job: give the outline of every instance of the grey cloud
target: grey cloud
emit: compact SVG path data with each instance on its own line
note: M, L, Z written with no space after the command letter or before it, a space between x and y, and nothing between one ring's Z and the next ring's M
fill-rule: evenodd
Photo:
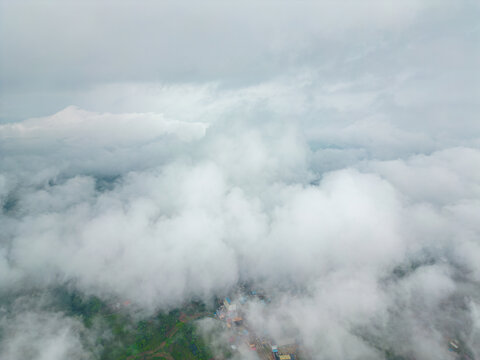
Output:
M387 350L421 359L449 359L445 337L458 335L479 355L480 220L478 91L476 6L473 2L429 1L345 3L266 3L254 5L146 3L144 8L127 1L113 7L109 2L61 3L0 3L10 17L2 15L1 44L11 52L1 52L2 108L0 131L0 295L66 284L84 293L106 299L128 299L145 314L178 306L191 298L207 300L232 292L240 281L264 288L271 296L272 304L248 303L247 317L254 328L278 338L293 334L302 338L304 350L314 358L381 359ZM50 345L41 356L80 359L88 352L78 338L84 331L77 321L57 312L17 310L0 314L0 326L7 331L0 350L9 360L38 349L39 340ZM216 327L207 321L200 326L208 339ZM9 119L30 114L55 114L13 122ZM36 330L45 322L47 331L37 337ZM219 348L226 345L218 335ZM252 355L241 350L240 358Z
M25 310L16 312L13 318L3 317L0 321L0 328L2 332L2 339L0 343L0 354L2 359L11 360L17 360L27 358L33 358L41 360L59 360L63 359L84 360L89 360L94 358L84 342L81 336L85 334L86 330L81 323L77 320L67 317L60 313L54 313L46 311Z
M428 108L441 116L446 111L459 113L453 106L459 102L473 110L478 87L475 75L478 33L474 25L480 8L473 2L411 0L402 2L371 0L367 2L345 1L340 3L332 1L291 3L267 1L260 3L224 4L217 2L134 2L86 1L79 4L73 1L13 2L6 0L1 2L1 86L2 121L8 121L52 113L72 104L99 111L108 111L112 109L94 97L87 100L92 89L107 84L185 82L220 82L228 86L254 84L307 68L322 71L322 81L343 82L362 76L377 75L389 84L401 74L409 74L397 87L396 94L386 93L402 109L405 104L426 106L417 102L421 99L432 101L432 95L436 94L435 106ZM124 102L129 102L128 97L111 94L115 107L122 107ZM438 94L454 93L448 99L448 107L438 101ZM138 105L122 112L142 112L147 110ZM408 121L409 116L403 116L402 121Z
M213 124L195 144L197 155L187 157L181 152L154 167L126 172L106 191L96 189L96 179L91 175L68 177L56 183L20 183L17 202L2 220L7 233L3 267L16 276L3 279L4 289L19 286L44 286L71 282L84 292L108 298L127 298L143 309L167 308L193 297L209 298L214 294L226 293L240 280L257 282L268 289L296 288L300 295L286 292L278 306L258 319L272 319L267 331L280 335L285 328L297 329L309 350L322 343L322 355L336 357L381 358L381 350L365 341L359 334L366 328L394 349L422 358L445 358L441 335L459 327L438 312L458 292L456 279L462 267L473 270L457 284L478 282L478 259L474 250L478 247L476 213L476 172L472 167L478 154L478 149L455 148L393 161L363 160L353 168L318 174L309 165L310 153L306 138L293 136L289 124L274 130L286 137L269 138L265 128L252 129L237 125L234 135L220 124ZM424 265L403 279L383 284L396 267L421 259L425 253L437 261L446 261L444 266ZM51 132L50 138L74 139L78 131L74 125L71 130ZM131 144L118 137L104 139L118 148L130 148ZM425 187L426 178L437 178L438 187ZM116 114L97 117L99 122L117 118ZM93 157L103 148L97 147L86 149ZM278 314L289 315L278 325ZM322 177L315 185L310 183L317 175ZM454 313L449 304L444 314ZM474 292L466 291L474 299L478 298ZM419 169L427 174L417 177ZM410 337L407 329L417 334ZM425 327L431 321L434 328ZM403 340L396 346L396 338Z

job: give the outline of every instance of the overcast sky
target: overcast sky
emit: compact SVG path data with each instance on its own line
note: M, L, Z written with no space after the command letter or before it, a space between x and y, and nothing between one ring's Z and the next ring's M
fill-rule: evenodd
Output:
M480 357L480 105L480 3L474 0L340 1L267 1L245 2L205 1L0 1L0 296L66 285L109 302L125 298L145 314L176 307L193 298L209 299L229 293L239 281L249 281L268 290L273 300L268 310L248 303L248 318L255 329L281 338L291 328L300 335L307 350L319 348L321 357L335 359L383 359L372 338L398 353L420 359L450 359L444 339L458 335ZM15 360L37 353L41 359L97 359L98 353L92 353L83 324L24 294L9 308L0 308L0 358Z
M430 0L384 1L268 1L251 2L193 1L67 1L2 0L0 15L0 100L2 121L18 120L33 116L47 115L73 104L93 110L108 111L164 111L156 102L145 104L144 94L153 95L152 85L176 83L200 84L214 82L226 87L246 86L308 71L318 75L311 81L317 86L355 82L369 90L382 90L395 98L392 103L424 108L429 105L441 108L436 115L449 111L455 117L470 117L478 111L476 100L479 94L477 65L479 61L479 6L477 1ZM389 85L396 88L385 91Z

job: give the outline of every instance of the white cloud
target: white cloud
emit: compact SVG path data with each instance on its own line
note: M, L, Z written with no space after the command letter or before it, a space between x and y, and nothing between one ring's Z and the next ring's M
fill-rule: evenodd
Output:
M0 355L2 359L11 360L18 360L28 358L33 358L41 360L59 360L68 358L74 360L86 360L94 358L86 349L80 337L85 330L80 322L71 318L66 317L59 313L25 311L18 314L13 318L2 319L0 325L2 328L2 340L0 343Z
M0 4L11 16L0 25L12 39L1 43L10 50L0 76L13 90L1 91L0 102L9 104L0 117L48 113L64 104L77 103L53 115L0 124L0 294L64 284L105 299L124 298L147 312L176 306L193 297L207 299L228 293L241 280L265 287L273 299L267 309L256 303L248 304L251 324L280 338L290 332L299 334L312 357L381 359L387 349L420 359L448 359L445 337L459 336L473 348L478 345L478 316L480 265L480 162L476 66L478 54L474 16L477 6L448 1L371 2L277 3L230 5L215 3L193 5L150 2L144 7L126 1L116 7L105 1L74 6L68 2ZM9 360L37 350L46 358L82 358L81 325L60 313L17 311L0 314L0 326L7 332L0 353ZM48 331L35 336L41 322Z

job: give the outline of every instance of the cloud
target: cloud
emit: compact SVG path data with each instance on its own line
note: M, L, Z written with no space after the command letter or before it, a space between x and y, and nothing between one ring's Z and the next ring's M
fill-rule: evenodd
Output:
M472 3L416 1L401 2L329 2L293 4L273 2L245 5L149 3L142 7L127 1L117 6L104 2L34 4L29 2L0 4L9 13L0 22L10 40L1 41L2 80L0 137L0 297L65 285L105 300L126 299L144 314L176 307L192 299L208 300L233 292L240 281L265 289L272 301L267 307L254 301L245 305L251 327L274 337L298 336L307 355L313 358L381 359L388 352L420 359L448 359L447 338L459 337L475 352L479 345L480 215L480 129L478 124L477 38L476 15L479 8ZM88 358L91 349L81 341L87 331L74 319L51 309L14 307L0 312L0 327L3 332L0 353L9 360L37 352L46 358ZM201 327L209 339L215 326L205 321ZM252 352L240 350L241 359Z
M108 299L123 297L147 312L174 307L191 298L207 299L229 292L240 280L260 284L276 299L266 313L252 307L248 313L253 325L278 337L294 328L310 352L320 345L323 357L381 358L385 348L423 358L446 358L442 337L461 331L474 340L474 331L448 319L471 317L470 310L455 310L456 296L478 297L467 288L478 281L477 199L475 163L479 150L471 148L449 148L426 155L416 155L400 160L349 160L351 167L323 173L313 167L311 146L307 137L297 135L289 123L270 127L268 121L256 129L241 121L229 129L220 121L205 125L173 121L165 125L158 116L97 114L71 108L49 118L29 120L22 124L4 125L2 135L12 144L7 165L26 172L6 194L15 201L3 211L2 226L4 230L2 266L7 274L1 278L3 291L69 283L84 292ZM116 167L119 176L99 187L103 175L94 171L104 165L103 149L110 146L121 161L125 150L133 151L135 160L154 154L140 150L147 144L167 154L151 166L128 161L129 171ZM24 154L16 152L28 139L41 138L46 163L56 168L55 176L32 182L36 155L23 146ZM160 145L171 135L179 147L173 153ZM125 123L144 124L130 138ZM118 135L110 136L109 130L118 122ZM83 161L86 157L94 159L95 166ZM427 179L435 178L437 183L429 186ZM394 275L399 267L406 275ZM57 166L60 158L68 165ZM99 138L91 142L90 133ZM14 181L7 171L5 178Z
M110 1L84 2L50 0L47 4L33 1L1 2L0 57L2 68L0 75L1 121L23 120L28 117L50 114L71 104L98 111L143 112L154 111L139 104L137 84L194 83L219 82L229 87L240 87L266 81L307 68L322 71L321 81L347 82L357 77L379 74L384 82L395 85L396 92L388 94L402 109L406 104L420 108L431 101L430 114L437 109L437 118L444 117L447 109L466 117L473 111L478 85L475 76L478 57L475 21L479 8L474 2L408 0L403 2L371 0L361 2L347 0L340 3L331 1L291 3L270 1L227 4L209 1L198 4L190 2L142 2L142 6L128 0L112 5ZM133 83L137 86L119 95L112 87ZM470 109L466 112L454 107L459 101ZM365 91L361 100L368 100L369 94ZM121 109L133 103L134 109ZM437 100L448 93L448 99ZM100 86L105 89L98 97ZM153 94L147 90L146 98Z
M38 312L24 309L13 317L2 317L0 323L0 327L2 331L2 340L0 343L0 354L3 359L10 360L14 360L26 358L33 358L41 360L58 360L62 359L87 360L94 358L84 343L86 330L79 321L59 313L42 311Z
M30 119L24 122L0 125L0 136L2 140L3 165L1 171L8 172L13 166L17 169L2 182L13 186L16 177L22 177L21 182L25 181L34 184L54 179L63 174L92 173L110 175L116 175L136 168L135 164L146 167L161 163L167 153L181 147L186 143L194 141L204 136L208 125L200 122L184 122L165 118L160 114L100 114L86 111L73 107L69 107L50 117ZM151 157L150 165L145 164L144 159Z

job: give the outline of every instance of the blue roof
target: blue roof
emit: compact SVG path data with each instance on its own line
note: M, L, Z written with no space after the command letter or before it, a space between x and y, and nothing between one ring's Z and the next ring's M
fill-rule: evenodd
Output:
M231 299L228 297L226 297L226 302L227 300L228 304L231 304Z

